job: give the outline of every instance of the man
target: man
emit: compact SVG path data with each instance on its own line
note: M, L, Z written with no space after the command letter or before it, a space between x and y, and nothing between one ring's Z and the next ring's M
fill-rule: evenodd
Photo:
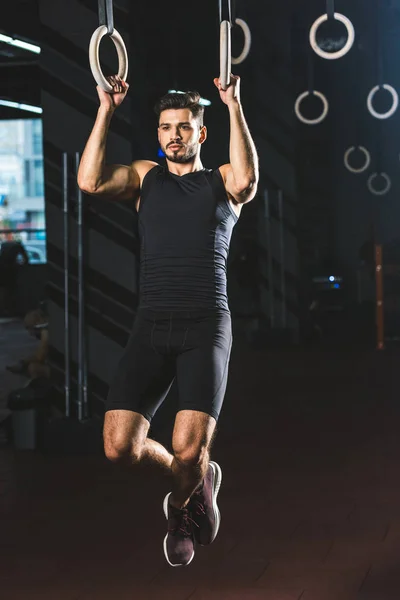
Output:
M226 264L232 230L240 214L242 205L255 197L258 180L258 158L244 117L240 99L240 78L232 75L227 90L223 92L219 79L213 79L222 100L228 107L230 118L230 162L213 171L202 167L200 150L207 137L207 130L203 123L203 110L198 92L166 94L157 105L159 143L166 156L166 167L147 160L137 160L130 166L104 164L107 130L114 111L122 103L129 86L117 76L108 78L114 89L110 95L98 87L100 106L95 124L83 153L78 175L79 186L85 193L115 200L134 201L139 216L140 256L140 300L133 331L120 363L107 400L104 430L105 453L110 460L132 465L142 462L158 465L172 475L172 492L164 499L164 511L168 520L168 531L164 541L164 553L170 566L188 565L194 557L195 541L205 546L214 540L220 524L220 515L216 500L222 478L220 466L209 460L209 451L225 392L232 337L226 290ZM159 443L147 437L151 420L176 378L180 401L173 432L172 455Z

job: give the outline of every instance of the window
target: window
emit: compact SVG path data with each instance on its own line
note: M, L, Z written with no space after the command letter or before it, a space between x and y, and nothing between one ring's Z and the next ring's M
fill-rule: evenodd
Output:
M28 256L32 256L32 262L46 262L45 221L43 154L42 131L42 119L20 119L0 121L0 242L5 239L18 239L23 242L28 252Z
M34 197L40 197L44 196L44 179L43 164L43 160L42 159L38 160L34 160Z
M42 121L39 119L33 119L32 122L32 149L34 155L42 155L43 151L42 144Z

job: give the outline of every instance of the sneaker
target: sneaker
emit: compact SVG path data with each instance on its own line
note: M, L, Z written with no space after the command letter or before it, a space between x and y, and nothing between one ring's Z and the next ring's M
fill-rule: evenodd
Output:
M194 556L194 540L192 519L190 518L188 508L178 509L170 505L168 500L171 493L168 493L164 500L163 507L165 515L168 521L168 532L164 539L164 551L166 559L170 566L176 567L189 565Z
M194 533L196 541L201 545L208 545L213 542L218 532L221 520L220 513L217 503L217 496L221 485L222 477L222 473L221 469L217 463L210 461L208 471L203 481L202 486L193 493L188 506L191 512L191 516L197 527L194 527Z

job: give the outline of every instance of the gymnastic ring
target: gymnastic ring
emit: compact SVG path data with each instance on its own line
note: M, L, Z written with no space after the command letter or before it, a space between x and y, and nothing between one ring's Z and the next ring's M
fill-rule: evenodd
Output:
M332 60L340 58L347 54L353 45L355 37L355 31L352 22L347 17L340 13L335 12L333 16L335 20L342 22L346 27L348 36L346 44L339 50L335 52L326 52L317 44L316 35L318 29L322 23L328 20L328 15L326 13L320 16L313 24L310 29L309 38L311 47L317 54L323 58Z
M389 177L386 173L383 172L379 173L386 181L386 187L381 190L377 190L373 187L372 183L374 179L379 175L376 171L375 173L371 174L367 182L368 188L371 193L375 195L384 195L390 190L391 186L391 181Z
M365 147L361 146L352 146L345 151L344 158L344 165L350 172L355 173L361 173L368 169L371 161L371 157L369 151ZM361 167L357 168L353 167L349 164L349 156L357 147L365 156L365 164Z
M241 53L238 57L231 57L231 62L236 65L242 63L247 57L250 51L251 43L251 35L250 28L244 20L238 18L234 22L242 29L244 36L244 45L243 49Z
M398 106L399 100L397 92L393 87L387 84L374 86L370 92L367 99L367 104L369 112L375 117L381 119L385 119L391 117L396 111ZM373 107L372 102L376 92L382 87L388 91L392 94L393 102L391 109L385 113L378 113Z
M236 19L235 22L242 30L244 34L244 46L241 54L237 57L232 57L231 52L231 22L226 20L220 22L220 81L224 92L230 84L231 64L240 64L246 59L249 53L251 44L251 33L247 24L241 19Z
M220 80L222 89L226 90L230 83L231 65L231 23L226 20L220 22Z
M296 114L300 121L306 124L312 125L317 124L323 121L328 114L329 106L328 102L325 96L321 92L315 91L306 91L298 96L295 105L295 110ZM308 119L303 116L300 111L300 107L301 103L308 95L315 95L322 100L323 106L323 111L319 118L313 119Z
M105 91L109 93L113 92L113 87L109 83L102 73L99 57L99 53L100 43L103 37L108 34L108 30L106 26L102 25L95 30L91 38L89 48L89 58L91 70L94 78L98 85ZM118 71L118 76L125 82L128 74L128 57L126 47L122 38L115 28L113 32L110 36L117 50L119 64Z

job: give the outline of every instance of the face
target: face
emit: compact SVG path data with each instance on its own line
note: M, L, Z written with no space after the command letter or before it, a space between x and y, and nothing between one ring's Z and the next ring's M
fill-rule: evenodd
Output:
M162 150L169 161L177 163L184 163L193 162L196 157L199 153L201 145L206 140L206 129L204 126L200 128L190 109L169 109L162 112L160 115L158 131L158 139Z

